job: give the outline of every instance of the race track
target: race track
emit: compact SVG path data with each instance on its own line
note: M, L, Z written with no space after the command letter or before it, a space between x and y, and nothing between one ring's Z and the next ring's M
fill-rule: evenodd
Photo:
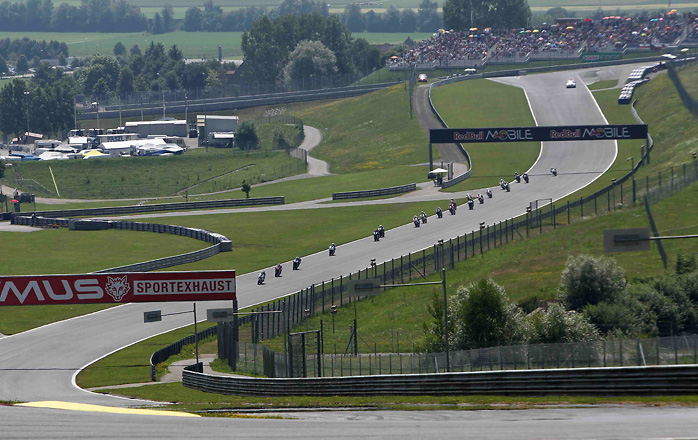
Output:
M559 199L587 185L599 177L614 161L617 151L615 142L596 142L563 142L544 144L537 162L529 171L531 184L512 184L511 194L494 187L494 198L470 211L461 207L456 216L445 215L441 221L432 216L428 224L418 229L409 224L387 231L385 239L375 242L369 237L338 246L336 257L328 258L325 251L304 257L300 271L291 271L288 262L282 279L268 277L266 286L256 286L256 273L238 276L238 300L241 308L292 293L320 281L338 277L368 266L372 257L380 262L431 246L440 239L447 239L477 229L480 222L490 224L522 214L529 202L541 199ZM121 406L144 403L91 393L75 387L73 378L79 369L112 352L141 340L191 323L191 315L169 316L161 322L143 324L143 311L161 308L162 314L191 309L191 303L127 304L96 313L52 324L16 335L0 339L0 399L25 401L54 400ZM501 79L501 81L521 87L526 91L538 125L585 124L604 124L604 118L590 93L580 80L578 89L564 89L565 81L577 72L565 72ZM205 211L200 215L238 215L242 212L258 210L295 209L327 209L336 206L359 204L396 203L396 199L326 205L321 205L307 202L274 207ZM418 196L399 199L403 201L430 199L446 208L443 201L455 197L464 197L464 192L437 196ZM231 306L223 303L199 303L199 310ZM550 167L556 167L560 175L552 177L548 172ZM167 216L183 215L171 212Z

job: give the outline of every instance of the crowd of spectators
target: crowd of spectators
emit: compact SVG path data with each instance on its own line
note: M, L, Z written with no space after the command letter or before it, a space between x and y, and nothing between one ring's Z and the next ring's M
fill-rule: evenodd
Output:
M405 64L446 63L455 60L483 60L487 58L520 58L535 54L553 52L567 54L574 53L582 50L592 52L597 51L620 50L627 48L654 48L673 43L684 35L684 30L688 38L698 39L698 14L680 14L672 11L664 14L635 18L616 16L605 17L599 20L581 19L577 21L526 29L486 29L453 32L441 30L429 39L421 42L402 55L389 61L389 65Z
M487 50L494 44L494 39L490 32L481 32L476 31L456 32L452 32L446 31L436 35L429 39L420 42L414 47L406 53L398 60L391 60L394 62L400 62L410 64L418 64L429 63L438 61L445 62L452 60L480 60L487 54Z
M687 24L687 39L694 40L698 40L698 13L689 13L686 18Z

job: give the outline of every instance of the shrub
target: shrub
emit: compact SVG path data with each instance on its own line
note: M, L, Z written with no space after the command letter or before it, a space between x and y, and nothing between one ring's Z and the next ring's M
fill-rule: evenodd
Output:
M697 266L695 256L693 255L687 255L679 253L677 257L675 272L678 275L687 274L695 271Z
M558 303L554 303L549 305L547 310L541 309L537 309L526 317L528 323L529 335L529 343L557 343L598 340L600 335L596 327L589 321L585 315L571 311L566 311L562 305Z
M605 257L595 258L587 255L569 256L566 267L563 271L559 289L561 297L565 302L570 310L576 310L588 305L593 305L602 302L612 302L622 292L626 285L625 274L623 270L613 259Z
M454 349L460 349L477 348L519 343L525 340L525 325L521 310L508 299L503 288L491 280L482 280L459 289L455 297L450 314L453 318L455 330L454 339Z

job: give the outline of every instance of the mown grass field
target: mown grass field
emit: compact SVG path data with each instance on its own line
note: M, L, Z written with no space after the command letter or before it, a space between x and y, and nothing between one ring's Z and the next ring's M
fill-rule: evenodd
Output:
M239 187L243 179L253 182L263 181L303 172L302 162L282 152L260 152L242 153L226 149L191 149L179 156L161 157L136 157L93 160L78 160L23 162L14 165L20 168L24 179L33 179L51 191L51 196L56 197L56 191L51 174L52 170L60 197L66 198L106 199L182 195L187 188L191 194L215 191ZM5 182L12 183L13 173L7 173Z
M70 56L81 57L94 54L113 55L113 49L116 43L120 42L129 49L134 45L138 45L142 51L153 42L162 43L168 48L175 44L182 51L185 58L218 59L218 44L222 45L222 58L239 60L243 58L241 47L242 32L187 32L179 31L157 35L152 35L148 33L76 33L51 32L0 32L0 38L20 39L25 37L36 40L53 40L64 42L69 46ZM384 43L397 44L402 42L410 36L415 42L430 37L432 33L373 33L363 32L353 34L353 38L364 38L372 44L380 44ZM157 8L152 13L158 12L162 8Z
M85 273L117 266L125 265L197 250L209 245L204 242L189 238L165 234L115 230L101 231L70 231L66 229L48 229L29 233L0 232L0 239L3 243L3 252L0 252L0 275L11 275ZM49 323L109 307L108 305L63 305L59 306L14 306L0 307L0 333L13 334Z
M535 124L522 89L483 79L478 79L451 84L433 89L432 94L433 103L446 123L450 127L530 126ZM498 143L478 144L465 144L473 165L472 177L453 187L453 190L461 190L497 186L501 178L510 178L516 172L523 173L532 166L539 154L541 143L520 143L512 144Z
M410 165L428 162L427 135L416 119L409 120L409 93L402 84L359 97L327 102L314 108L308 112L300 112L296 114L307 124L323 130L323 142L312 152L317 158L328 161L332 172L343 173L390 168L399 165Z

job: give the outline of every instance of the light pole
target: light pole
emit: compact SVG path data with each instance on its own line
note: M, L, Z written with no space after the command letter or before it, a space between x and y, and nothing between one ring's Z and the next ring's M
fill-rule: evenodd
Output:
M613 207L614 211L616 209L615 194L615 190L616 178L612 178L612 193Z
M30 92L28 91L24 91L25 100L26 106L26 129L27 135L29 132L29 98Z

